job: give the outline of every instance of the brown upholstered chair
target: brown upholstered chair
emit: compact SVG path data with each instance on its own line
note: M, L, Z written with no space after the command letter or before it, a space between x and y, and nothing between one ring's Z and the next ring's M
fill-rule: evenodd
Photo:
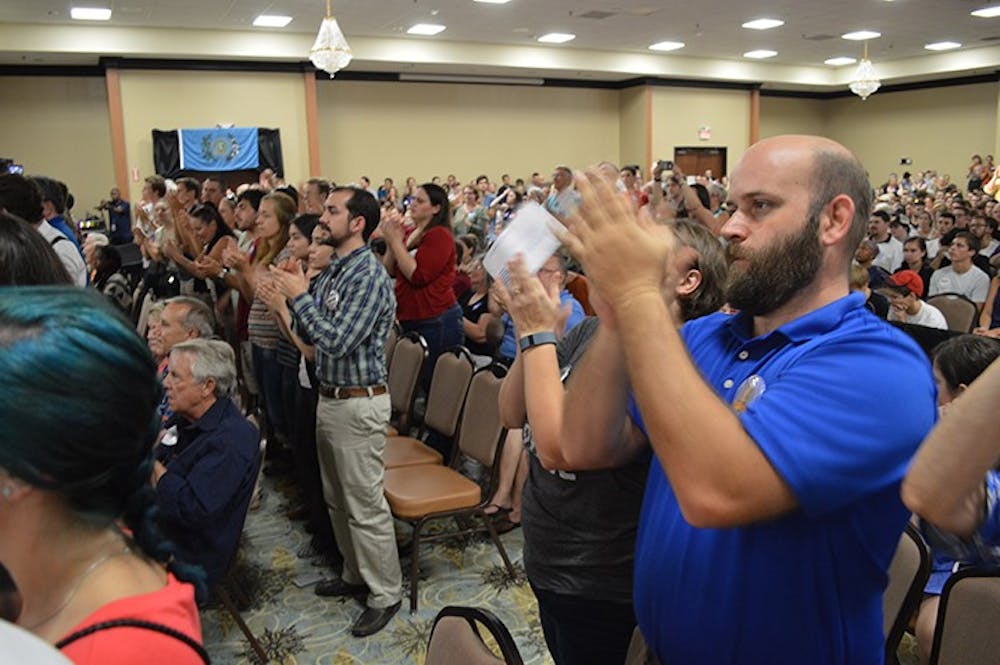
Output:
M468 607L449 606L442 609L436 617L432 628L424 665L523 665L523 661L509 631L499 618L487 610ZM480 624L490 633L500 652L500 657L492 652L484 641L479 629Z
M474 370L474 364L470 352L461 345L447 350L440 355L435 365L427 401L422 434L433 431L451 440L455 435L468 389ZM384 456L384 466L388 468L426 464L442 464L444 460L440 452L424 443L420 438L403 436L388 436Z
M919 532L912 522L908 522L899 542L888 572L888 584L883 596L883 631L885 639L885 661L887 665L897 664L896 652L903 635L920 602L930 571L930 559L928 549Z
M456 462L464 455L474 459L490 471L487 487L483 488L451 467L440 465L409 466L385 469L384 492L393 514L397 518L413 524L410 582L410 612L417 609L418 571L420 545L423 540L435 540L486 529L499 552L510 575L517 575L491 521L484 511L497 482L500 457L505 431L500 421L498 400L501 382L506 372L502 365L494 364L476 371L470 384L457 441L459 453L453 457ZM429 521L454 517L459 524L470 523L468 527L432 535L424 535L423 530ZM476 519L481 526L475 526Z
M934 638L929 661L930 665L960 665L994 663L1000 661L1000 631L996 630L1000 622L1000 570L994 569L989 570L967 569L953 574L945 584L941 595Z
M424 363L429 355L427 343L418 332L410 332L399 337L394 346L388 379L388 383L392 412L392 418L397 424L387 429L387 436L395 436L402 432L407 432L410 422L417 383Z
M384 346L386 366L387 372L391 372L392 357L397 342L401 334L398 324L394 323L390 330Z
M972 330L978 316L978 306L971 300L961 294L953 293L942 293L927 299L927 303L939 309L945 317L949 330L966 333Z

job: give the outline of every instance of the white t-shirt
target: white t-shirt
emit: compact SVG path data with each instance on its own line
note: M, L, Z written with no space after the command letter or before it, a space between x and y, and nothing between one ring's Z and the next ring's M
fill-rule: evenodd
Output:
M71 241L61 232L44 220L35 227L50 245L60 259L75 285L83 287L87 286L87 270L83 259L75 244Z
M990 280L989 276L979 268L973 265L964 273L955 272L953 266L950 265L936 270L932 275L928 295L932 296L943 293L958 293L977 303L981 304L985 302L989 292Z
M903 244L894 237L890 236L888 241L878 243L879 253L873 261L873 265L879 266L891 274L900 267L903 261Z
M912 315L900 315L894 308L890 308L888 320L892 321L898 321L906 323L945 330L948 329L947 322L942 312L937 308L925 302L921 302L920 307L917 313Z

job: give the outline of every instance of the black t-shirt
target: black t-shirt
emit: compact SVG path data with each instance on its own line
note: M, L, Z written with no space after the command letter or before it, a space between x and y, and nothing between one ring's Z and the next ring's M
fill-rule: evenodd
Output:
M650 458L648 450L631 464L616 469L576 472L548 472L539 462L531 440L530 425L524 427L525 444L528 448L529 471L522 498L522 525L524 533L524 561L527 574L532 584L546 591L631 604L635 540ZM559 363L565 377L581 359L597 328L598 319L589 317L566 334L557 347Z
M470 302L475 295L474 290L470 289L460 296L458 301L462 309L464 318L473 323L478 323L480 317L488 312L488 295L484 296L475 302ZM494 357L497 351L497 345L487 342L477 343L465 337L465 346L472 354Z

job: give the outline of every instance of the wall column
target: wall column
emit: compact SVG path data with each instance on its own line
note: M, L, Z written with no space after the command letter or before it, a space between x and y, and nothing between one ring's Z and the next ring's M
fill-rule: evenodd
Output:
M125 200L129 200L130 191L129 186L128 170L120 80L120 72L117 67L108 65L105 69L110 126L113 165L116 185Z
M760 91L758 87L750 91L749 136L748 145L752 145L759 141L760 137Z

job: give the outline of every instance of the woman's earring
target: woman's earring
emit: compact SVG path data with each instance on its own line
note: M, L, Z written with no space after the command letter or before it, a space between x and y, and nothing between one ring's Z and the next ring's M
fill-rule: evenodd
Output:
M0 490L0 495L6 500L10 499L13 492L13 488L9 485L4 485Z

